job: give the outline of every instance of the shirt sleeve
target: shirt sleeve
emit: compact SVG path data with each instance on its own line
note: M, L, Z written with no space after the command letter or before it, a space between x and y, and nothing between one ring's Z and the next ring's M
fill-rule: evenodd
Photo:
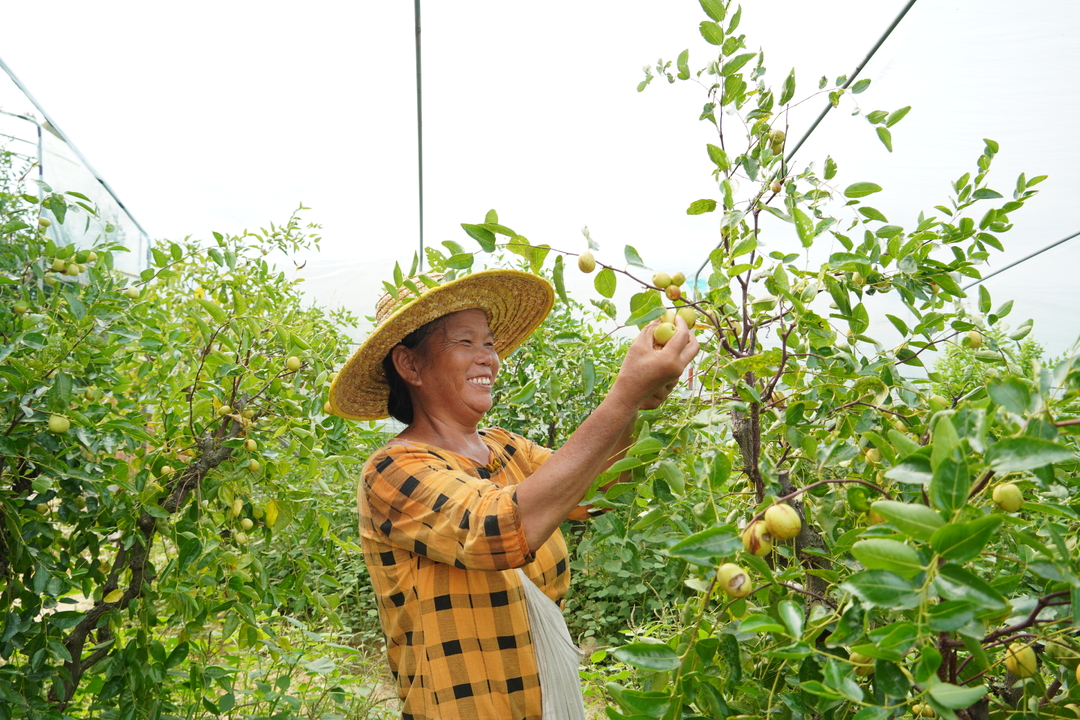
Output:
M513 442L520 446L530 467L529 474L535 471L555 453L551 450L519 435L509 434ZM572 510L566 519L577 521L589 520L607 511L606 509L596 508L590 505L579 505Z
M390 544L438 562L465 569L500 570L521 567L532 560L522 525L514 486L502 487L453 467L433 452L403 446L390 448L374 457L367 467L363 479L370 529Z

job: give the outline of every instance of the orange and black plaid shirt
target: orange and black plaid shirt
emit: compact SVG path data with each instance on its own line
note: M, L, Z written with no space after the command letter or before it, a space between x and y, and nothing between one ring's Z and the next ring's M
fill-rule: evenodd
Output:
M366 463L358 496L362 546L374 587L390 665L403 701L403 719L540 720L541 694L523 589L514 568L520 568L552 601L561 601L569 586L569 561L565 542L559 529L530 556L518 510L515 487L548 459L552 452L508 431L491 429L479 432L491 451L492 463L486 466L442 449L409 441L394 441L377 451ZM575 509L572 518L589 516L585 507Z

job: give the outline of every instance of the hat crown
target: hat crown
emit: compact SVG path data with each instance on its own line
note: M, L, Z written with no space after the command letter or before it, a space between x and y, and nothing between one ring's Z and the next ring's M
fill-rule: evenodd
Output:
M376 325L380 325L395 312L414 298L415 294L411 289L403 284L396 289L397 298L387 292L382 295L376 306ZM432 289L417 276L406 280L420 290L421 295ZM423 276L429 279L441 283L444 276L442 273L434 273Z

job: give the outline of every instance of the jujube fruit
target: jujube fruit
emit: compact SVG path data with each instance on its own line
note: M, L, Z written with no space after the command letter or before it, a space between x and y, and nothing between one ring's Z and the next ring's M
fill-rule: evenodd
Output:
M1007 647L1005 660L1008 670L1017 677L1023 679L1031 677L1037 672L1037 659L1034 651L1030 646L1019 643L1012 643Z
M697 315L696 311L688 307L682 307L677 312L677 316L682 317L688 328L692 329L696 325L697 319Z
M762 521L756 521L747 527L743 532L741 537L745 551L753 555L760 557L768 555L772 550L772 538L768 531L766 524Z
M725 563L717 569L717 583L726 594L734 598L743 598L752 591L752 583L746 571L738 565L731 563Z
M677 272L670 276L672 285L680 286L684 284L686 280L685 274L681 272Z
M801 529L801 521L797 512L790 506L786 504L776 504L767 509L764 515L764 522L773 538L781 540L788 540L798 535Z
M857 652L852 652L848 658L856 667L856 676L864 677L872 673L874 668L873 663L873 659L867 656Z
M292 371L298 371L302 364L300 358L295 356L292 356L286 359L286 366L287 370Z
M655 328L653 337L654 341L657 345L663 346L676 334L677 330L676 326L672 323L666 321L665 323L661 323Z
M587 250L578 257L578 269L587 274L593 272L596 266L596 262L592 252Z
M996 486L993 491L992 496L993 501L998 508L1006 512L1016 512L1023 506L1023 494L1019 487L1012 483L1003 483Z
M682 294L679 286L672 283L665 288L665 292L668 298L674 301L680 299Z
M653 275L652 281L654 286L662 290L665 289L671 285L671 278L667 273L659 272Z
M66 433L70 427L70 420L63 416L54 414L50 416L48 423L48 428L50 432L57 433Z

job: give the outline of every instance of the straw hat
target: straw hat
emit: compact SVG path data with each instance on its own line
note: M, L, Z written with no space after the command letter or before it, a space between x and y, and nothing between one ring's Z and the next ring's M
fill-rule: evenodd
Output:
M382 297L377 305L375 329L342 368L330 388L329 399L331 412L344 418L355 420L374 420L388 417L387 406L389 388L382 366L384 358L408 334L428 323L448 314L467 309L482 309L485 313L501 360L528 338L547 316L554 304L554 292L550 283L542 277L521 271L497 269L476 272L430 288L418 279L412 283L421 291L419 299L406 287L397 288L398 300L388 293Z

